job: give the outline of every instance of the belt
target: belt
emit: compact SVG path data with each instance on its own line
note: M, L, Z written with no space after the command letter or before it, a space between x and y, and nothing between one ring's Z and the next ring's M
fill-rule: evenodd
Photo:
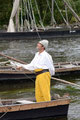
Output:
M36 72L36 75L43 74L41 73L49 72L49 70L48 69L44 69L44 70Z

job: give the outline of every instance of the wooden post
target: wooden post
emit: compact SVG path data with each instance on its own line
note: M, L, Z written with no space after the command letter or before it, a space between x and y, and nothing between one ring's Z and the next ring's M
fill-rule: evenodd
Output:
M76 19L80 22L80 18L71 7L72 6L68 6L70 5L64 0L63 1L65 4L70 10Z
M0 56L2 56L12 60L18 62L22 64L28 64L25 62L12 57L5 55L1 53L0 52Z
M21 0L21 32L23 32L23 0Z
M54 18L54 1L56 0L52 0L52 14L51 23L53 26L56 22Z
M61 79L53 77L51 77L51 79L61 82L67 84L75 86L80 87L80 85L74 83Z
M68 12L67 14L68 10L67 12L67 6L65 4L65 6L66 18L68 24L69 24L68 17Z
M16 20L16 31L20 32L19 31L19 7L16 14L16 18L15 16Z

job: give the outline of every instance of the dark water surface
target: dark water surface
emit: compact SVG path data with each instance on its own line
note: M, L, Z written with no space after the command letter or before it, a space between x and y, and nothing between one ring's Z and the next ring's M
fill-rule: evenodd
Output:
M48 51L52 56L55 63L58 62L63 62L70 61L68 62L75 61L80 61L80 38L66 38L64 39L54 39L50 40L50 42L49 46ZM28 63L30 62L35 54L36 50L36 45L38 41L39 40L23 40L18 41L16 40L12 41L8 40L9 41L2 40L4 41L0 41L0 52L4 53L5 54L16 58L24 61ZM67 118L63 117L59 118L49 119L47 120L80 120L80 88L72 86L66 85L62 83L54 81L52 81L51 84L51 93L53 96L53 93L57 93L61 95L63 95L65 93L69 93L71 97L72 101L69 108L68 116ZM11 81L9 84L4 83L0 83L0 96L2 99L5 98L23 98L30 97L34 96L35 93L34 86L35 88L35 84L31 81L27 83L26 81L18 81L20 82L14 83L12 85ZM73 82L77 84L80 84L80 75L73 75L69 76L66 76L61 78L72 82ZM6 60L5 58L1 57L0 56L0 61Z

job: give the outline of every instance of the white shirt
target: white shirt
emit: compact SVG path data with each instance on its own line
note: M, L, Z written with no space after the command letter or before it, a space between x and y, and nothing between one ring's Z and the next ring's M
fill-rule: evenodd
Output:
M22 65L22 67L29 70L42 69L49 69L49 71L51 75L51 76L55 74L55 69L53 63L53 61L51 55L50 55L45 51L44 51L41 53L37 52L35 56L31 62L31 63L26 65Z

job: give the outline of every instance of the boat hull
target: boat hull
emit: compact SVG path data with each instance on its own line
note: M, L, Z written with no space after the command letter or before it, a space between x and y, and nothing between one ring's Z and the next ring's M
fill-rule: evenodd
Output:
M14 67L8 66L0 66L0 81L8 80L6 81L10 80L8 81L15 80L28 80L35 79L36 78L36 74L34 72L26 71L28 70L18 71L13 68ZM56 63L54 64L55 68L55 76L60 77L58 76L72 75L76 75L80 74L80 62L75 62L77 63L73 62L71 63Z
M13 33L5 32L0 32L0 40L8 40L6 39L11 40L21 40L25 39L25 40L29 39L33 40L31 39L39 39L41 36L42 39L47 38L45 39L55 38L62 37L60 38L65 37L80 37L80 29L74 29L73 31L67 30L52 30L46 31L32 32L13 32L15 33L11 32Z
M2 120L27 120L31 119L29 120L34 119L43 118L56 117L63 116L67 116L68 112L68 110L69 104L65 105L61 105L55 106L51 107L53 106L49 107L41 108L37 109L39 108L35 109L21 111L9 112L4 115L1 119ZM1 116L5 113L1 113L0 116Z
M35 80L36 76L36 75L32 73L33 74L24 73L26 72L22 73L20 73L14 72L16 73L12 72L14 73L10 72L5 72L7 73L3 72L0 72L0 81L9 81L20 80L18 81L23 80L30 80L31 82L31 79ZM80 70L77 70L73 71L66 71L60 72L56 72L55 77L63 76L72 75L79 75L80 74Z

